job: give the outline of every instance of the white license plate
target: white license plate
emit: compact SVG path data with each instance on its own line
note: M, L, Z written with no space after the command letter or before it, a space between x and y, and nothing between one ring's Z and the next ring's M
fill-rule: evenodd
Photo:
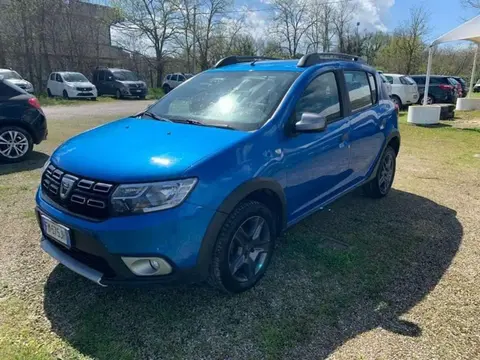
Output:
M47 217L41 214L41 218L43 229L46 235L55 240L69 247L70 247L70 230L66 227L53 221Z

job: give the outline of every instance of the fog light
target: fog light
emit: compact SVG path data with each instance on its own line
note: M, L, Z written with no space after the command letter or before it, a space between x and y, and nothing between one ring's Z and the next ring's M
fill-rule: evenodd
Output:
M126 266L136 275L141 276L145 276L166 275L172 272L172 268L164 259L160 258L134 257L121 257Z

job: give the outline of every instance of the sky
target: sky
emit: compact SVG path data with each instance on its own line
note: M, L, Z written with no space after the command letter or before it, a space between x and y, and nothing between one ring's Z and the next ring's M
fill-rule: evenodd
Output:
M409 19L409 12L412 7L421 5L427 10L430 16L430 33L427 39L432 41L469 19L475 16L478 12L466 9L461 4L461 0L350 0L358 3L358 8L355 21L360 21L360 29L374 30L391 31ZM247 18L251 29L259 29L262 34L265 30L265 20L270 14L266 11L252 11ZM250 9L264 9L268 7L269 0L238 0L234 3L238 6L244 5Z

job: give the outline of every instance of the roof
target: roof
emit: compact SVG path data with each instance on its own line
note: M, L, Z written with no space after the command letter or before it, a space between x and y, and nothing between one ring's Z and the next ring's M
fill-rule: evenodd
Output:
M411 76L409 75L400 74L392 73L383 73L383 75L388 76L396 77Z
M453 76L445 75L430 75L430 78L438 78L451 77ZM407 76L414 77L424 77L428 76L425 74L417 74L415 75L409 75Z
M368 65L348 61L336 60L328 61L305 67L301 67L297 66L298 62L297 58L292 60L258 60L253 63L251 62L242 62L211 69L209 71L257 71L280 71L299 72L303 72L313 67L325 66L335 64L344 64L350 67L354 66L360 68Z

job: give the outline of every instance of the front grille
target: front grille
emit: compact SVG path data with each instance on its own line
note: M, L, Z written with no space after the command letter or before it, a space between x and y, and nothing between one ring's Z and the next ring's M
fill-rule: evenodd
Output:
M139 84L130 84L129 87L130 88L136 89L137 88L141 88L141 85Z
M90 87L77 87L76 90L79 91L90 91L93 89Z
M22 84L18 84L20 85L16 85L22 89L26 89L27 87L27 85Z
M44 172L42 176L42 190L52 201L73 213L100 220L108 218L109 214L109 197L113 190L114 185L89 179L82 178L67 173L51 164L50 164Z

